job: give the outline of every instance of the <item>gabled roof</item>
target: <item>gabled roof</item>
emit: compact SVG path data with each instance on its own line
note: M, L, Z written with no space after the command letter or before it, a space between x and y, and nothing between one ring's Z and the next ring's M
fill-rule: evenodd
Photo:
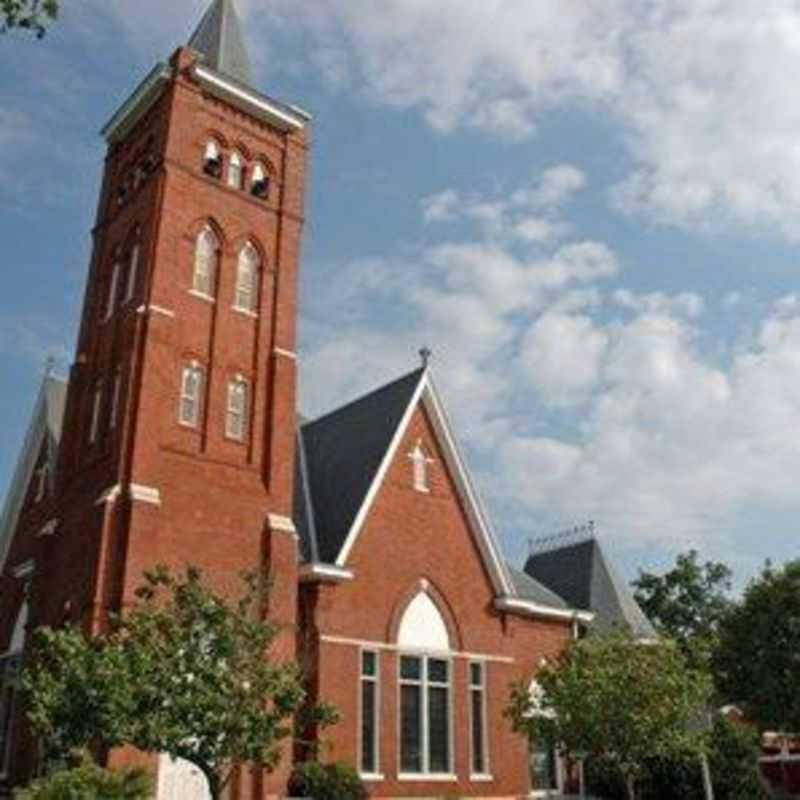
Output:
M42 382L29 426L0 517L0 571L4 568L6 559L28 489L43 446L46 450L51 479L55 472L67 392L67 382L48 375Z
M311 510L314 516L299 523L310 532L312 524L316 532L316 543L309 542L308 549L314 548L316 559L332 564L336 563L370 489L378 473L402 420L422 380L424 370L417 370L317 420L302 426L300 433L299 462L304 462L308 488L299 498L304 506L310 506L313 497L313 508L303 511L307 515Z
M507 563L507 568L515 588L517 596L521 599L540 605L549 606L553 608L567 609L568 605L563 599L543 585L525 573Z
M627 628L636 639L656 639L657 635L652 625L636 602L630 589L608 560L596 538L590 538L584 541L567 545L531 555L525 565L525 572L562 598L571 607L585 609L596 613L593 628L601 632L608 632L617 627Z
M189 42L189 46L202 55L205 65L248 86L254 86L253 74L241 23L232 0L213 0Z

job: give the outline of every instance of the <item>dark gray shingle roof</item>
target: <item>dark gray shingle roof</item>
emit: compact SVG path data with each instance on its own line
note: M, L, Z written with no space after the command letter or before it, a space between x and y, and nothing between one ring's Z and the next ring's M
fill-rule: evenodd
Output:
M205 64L216 71L233 78L246 85L252 87L254 82L252 69L240 20L232 0L213 0L189 42L191 48L203 55Z
M588 610L597 614L592 627L600 632L607 632L618 626L626 627L637 639L652 639L657 637L655 630L636 602L629 588L607 559L598 541L593 538L586 541L531 555L525 565L525 572L561 597L571 607Z
M525 573L508 564L507 569L518 597L544 606L560 609L567 609L568 605L562 598Z
M362 505L407 409L424 374L424 370L419 369L325 416L302 426L300 433L306 457L306 470L310 495L313 500L313 515L318 543L318 558L325 563L335 563L352 525ZM299 533L309 535L307 524L302 523ZM310 546L304 545L304 550L310 550Z

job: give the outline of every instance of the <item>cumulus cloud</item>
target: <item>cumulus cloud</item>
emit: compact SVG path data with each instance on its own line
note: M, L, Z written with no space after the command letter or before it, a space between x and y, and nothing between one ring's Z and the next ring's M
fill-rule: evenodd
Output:
M793 294L752 310L756 315L755 331L739 338L722 336L707 319L712 309L701 295L688 292L641 292L628 288L616 254L605 243L568 237L564 241L524 243L511 235L498 236L465 225L472 235L460 241L451 236L436 243L420 244L414 256L358 264L337 271L341 284L308 310L314 332L305 343L305 393L322 409L416 366L416 351L423 343L433 346L435 370L460 433L487 475L496 507L525 509L520 519L596 520L625 542L665 544L672 547L724 538L730 520L744 509L777 508L800 510L794 477L800 469L800 439L786 433L800 428L800 303ZM392 304L392 326L378 316L348 316L347 307L378 308ZM467 223L465 204L454 203L452 213ZM493 197L474 196L471 206L493 205ZM504 215L503 232L514 230ZM334 327L326 319L349 320Z
M376 15L368 0L343 0L299 6L286 0L275 0L269 18L310 33L325 52L338 51L350 65L350 88L360 89L370 102L396 108L417 108L437 131L473 126L494 134L519 138L534 135L539 122L555 108L600 110L621 124L630 158L629 173L612 194L618 209L645 214L663 222L702 228L728 223L771 227L792 238L800 237L800 149L797 144L800 115L794 79L800 65L800 8L783 0L683 0L649 3L627 0L578 2L507 0L474 3L461 0L387 0Z

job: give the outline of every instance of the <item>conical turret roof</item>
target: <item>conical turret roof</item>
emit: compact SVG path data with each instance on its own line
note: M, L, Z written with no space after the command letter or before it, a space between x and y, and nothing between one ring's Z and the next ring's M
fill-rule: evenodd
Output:
M245 42L242 24L235 8L233 0L213 0L189 42L189 46L203 56L205 65L252 88L254 82L251 64Z

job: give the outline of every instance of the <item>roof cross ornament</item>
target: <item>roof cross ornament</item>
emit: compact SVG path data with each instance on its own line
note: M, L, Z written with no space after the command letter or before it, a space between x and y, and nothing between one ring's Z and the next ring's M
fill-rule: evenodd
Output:
M418 353L421 359L422 365L423 368L427 368L433 355L433 351L429 347L425 346L419 350Z

